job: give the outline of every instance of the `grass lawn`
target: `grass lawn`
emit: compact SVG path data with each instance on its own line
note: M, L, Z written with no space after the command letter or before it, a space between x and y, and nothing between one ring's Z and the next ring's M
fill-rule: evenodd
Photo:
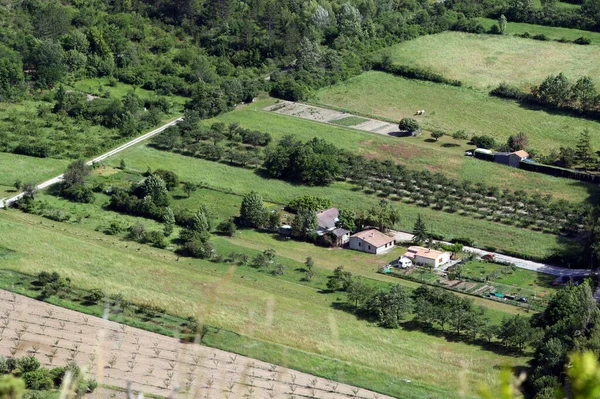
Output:
M198 183L202 182L221 191L243 196L252 190L257 190L266 201L282 206L297 196L308 194L329 197L335 206L354 210L358 212L366 210L380 201L378 197L357 191L348 183L336 182L326 188L297 185L274 179L263 178L253 170L228 165L157 150L143 145L127 150L121 154L130 168L145 171L149 167L154 170L160 168L173 171L179 175L181 179ZM539 257L546 256L563 247L563 243L555 236L475 219L396 202L401 218L397 227L411 230L419 212L423 216L432 231L447 237L475 237L476 243L482 246L493 246L497 248L525 253ZM187 201L186 207L194 208L205 202L216 209L221 206L217 203L212 203L200 195L187 200L176 200L172 206L180 206L177 201ZM107 165L118 166L119 158L108 160Z
M13 185L16 180L20 180L24 183L30 182L34 182L38 183L63 173L66 167L70 161L61 159L44 158L32 157L0 152L0 198L9 197L16 195L16 191Z
M136 302L150 302L178 315L194 315L208 324L237 332L256 340L273 344L270 350L255 353L266 360L279 359L290 367L344 380L402 398L456 398L464 388L466 397L473 395L473 389L483 382L494 385L499 367L505 365L523 365L527 358L503 356L483 349L476 345L469 345L415 331L381 329L344 311L334 309L331 304L345 295L320 293L312 284L323 283L324 271L319 271L316 282L307 285L298 280L299 272L293 270L294 260L287 260L289 267L284 276L276 277L250 268L183 258L178 261L174 253L124 241L117 237L105 235L75 224L58 223L15 211L0 212L0 234L4 237L3 246L13 252L0 259L0 267L34 274L42 270L55 271L72 279L74 285L84 288L102 288L108 293L122 293L126 298ZM491 316L496 320L502 315L496 310L490 310ZM216 239L217 246L237 245ZM409 385L402 383L401 378L409 378L414 382ZM234 349L244 352L249 348L242 346ZM214 344L228 347L225 341Z
M502 82L507 82L518 86L528 91L532 85L540 84L547 75L563 72L573 81L583 75L589 75L600 85L600 64L591 61L600 57L600 46L582 45L544 41L521 38L510 35L496 35L474 34L459 32L447 32L439 34L422 36L416 39L401 43L384 50L390 52L394 62L406 65L424 67L439 73L448 78L460 80L463 84L488 91Z
M439 172L453 178L474 182L483 181L490 185L517 190L524 190L531 193L550 194L556 198L577 202L585 200L595 201L600 195L600 191L597 186L584 183L573 180L557 178L547 175L528 172L464 156L464 150L473 148L464 141L458 141L444 135L438 142L431 142L427 133L415 138L390 137L358 130L338 127L262 110L276 100L270 99L253 104L222 115L205 123L210 124L217 120L229 123L238 123L244 127L269 132L275 140L291 132L304 141L316 137L324 138L339 147L372 158L391 159L416 170L427 169L433 172Z
M549 26L521 23L509 22L506 29L506 33L510 35L521 34L527 32L532 35L543 34L549 38L555 40L561 39L563 37L569 40L574 40L581 37L585 37L591 40L591 45L600 45L600 33L583 30ZM493 24L497 24L497 20L486 18L478 18L479 22L487 29ZM559 3L563 5L568 3Z
M342 83L317 91L312 101L322 104L345 108L352 112L356 112L398 120L404 117L414 117L425 128L430 130L437 129L451 133L458 130L463 130L472 135L488 135L501 142L506 142L508 136L521 132L528 134L530 147L542 151L546 151L567 145L575 147L579 135L585 128L589 128L593 146L600 149L600 123L566 115L550 113L541 109L527 109L512 101L491 97L486 93L463 87L456 87L429 82L406 79L382 72L370 71ZM415 116L414 112L418 109L426 109L425 116Z

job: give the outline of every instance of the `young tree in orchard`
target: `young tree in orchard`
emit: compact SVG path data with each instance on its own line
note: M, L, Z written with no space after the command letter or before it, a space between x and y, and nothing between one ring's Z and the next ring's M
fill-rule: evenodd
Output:
M315 274L314 267L314 261L312 257L307 257L305 263L304 262L305 268L305 280L307 281L311 281Z
M265 222L266 210L262 197L257 191L252 191L244 197L240 209L240 220L243 225L250 227L259 228L263 226Z
M442 131L438 130L435 130L431 132L431 137L437 142L439 139L440 138L444 136L446 134Z
M427 233L425 224L420 213L419 215L418 213L417 218L413 230L413 242L417 244L420 244L426 242L428 238L428 234Z

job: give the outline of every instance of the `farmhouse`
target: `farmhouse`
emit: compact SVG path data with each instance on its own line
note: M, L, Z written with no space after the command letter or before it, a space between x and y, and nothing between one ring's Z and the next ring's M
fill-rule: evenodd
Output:
M350 248L356 250L374 254L379 254L391 249L394 245L394 239L391 237L375 229L369 229L350 236L349 243Z
M318 212L317 215L318 225L317 234L321 236L328 234L332 238L334 246L344 246L350 240L350 231L335 226L339 220L339 210L336 208L330 208Z
M412 246L408 248L408 251L402 256L412 260L414 264L421 265L427 265L435 267L438 267L450 261L451 254L448 252L442 252L434 250L427 248L416 246Z
M321 235L325 234L327 232L332 231L336 228L336 224L339 220L338 215L339 217L339 210L336 208L328 208L330 209L322 210L317 212L318 228L317 232Z
M519 167L519 162L529 157L529 155L526 151L520 150L513 152L496 152L494 155L494 162L506 165L513 167Z

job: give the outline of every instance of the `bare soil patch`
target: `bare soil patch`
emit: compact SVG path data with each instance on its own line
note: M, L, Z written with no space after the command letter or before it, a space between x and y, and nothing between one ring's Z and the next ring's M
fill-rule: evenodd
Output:
M175 339L73 311L5 291L0 289L0 354L6 356L34 356L46 367L62 366L71 361L75 361L87 375L96 378L99 383L125 388L128 381L132 381L134 390L157 395L167 396L175 385L179 386L180 396L189 396L207 398L280 398L297 397L330 399L355 398L371 399L375 398L388 399L389 397L238 355L192 343L183 343Z

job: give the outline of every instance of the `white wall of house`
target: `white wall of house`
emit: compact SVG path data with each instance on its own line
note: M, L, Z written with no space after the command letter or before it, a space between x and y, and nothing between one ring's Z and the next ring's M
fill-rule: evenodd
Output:
M434 259L423 257L419 255L415 255L415 263L419 264L428 265L435 267L438 267L446 263L450 260L450 254L446 252L444 252L436 258Z
M388 250L394 246L394 241L380 247L376 247L370 244L364 240L360 238L356 237L350 237L349 241L349 245L350 249L356 250L373 254L379 254Z

